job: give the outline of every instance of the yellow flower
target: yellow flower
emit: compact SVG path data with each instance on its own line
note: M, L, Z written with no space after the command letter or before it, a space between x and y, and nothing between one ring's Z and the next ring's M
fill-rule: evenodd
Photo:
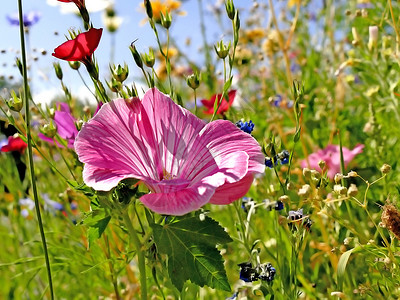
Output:
M161 22L161 13L165 14L168 10L168 13L173 13L171 12L177 11L177 13L181 15L185 15L186 13L182 11L179 11L180 5L181 7L181 2L176 0L153 0L155 1L151 1L152 10L153 14L153 17L156 22ZM144 4L142 2L141 6L144 8Z
M288 7L290 8L295 5L300 4L301 0L289 0L288 3Z
M258 41L266 35L265 30L266 29L260 28L254 28L242 32L244 33L241 36L241 38L244 43L247 42L256 42Z

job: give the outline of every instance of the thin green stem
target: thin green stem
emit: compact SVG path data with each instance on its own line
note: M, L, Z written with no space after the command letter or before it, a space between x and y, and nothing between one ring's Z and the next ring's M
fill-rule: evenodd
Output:
M136 230L134 229L127 209L126 209L121 210L121 211L123 219L129 233L130 238L134 245L135 246L138 259L138 263L140 275L140 279L141 299L143 300L147 300L147 296L146 275L146 270L145 259L144 254L142 250L142 245L140 241Z
M22 62L23 74L24 92L23 94L25 106L25 117L27 140L28 147L27 148L31 183L35 205L39 228L43 247L48 279L50 293L50 297L52 300L54 299L54 295L52 279L50 264L46 240L42 221L37 189L35 177L35 173L33 159L32 144L32 140L30 128L30 112L29 108L28 87L27 71L26 62L26 55L24 34L23 17L22 0L18 0L19 21L20 35Z

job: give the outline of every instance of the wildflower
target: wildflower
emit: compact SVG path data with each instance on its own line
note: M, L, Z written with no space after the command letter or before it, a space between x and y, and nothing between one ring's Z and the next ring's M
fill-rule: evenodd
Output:
M266 157L265 160L265 166L269 167L267 168L272 168L277 165L277 160L275 159L273 160L272 158L268 157Z
M284 164L288 164L289 162L290 155L289 151L285 150L284 150L277 155L277 156L282 165Z
M175 11L179 14L184 16L185 12L179 10L181 3L180 1L172 0L155 0L150 2L151 3L152 13L151 15L155 22L160 23L161 23L161 15L165 16L167 12L170 14ZM144 7L144 5L142 2L141 6Z
M57 127L57 133L61 138L66 140L68 144L67 143L68 148L73 148L76 135L79 133L75 125L75 119L72 115L69 107L67 103L58 103L59 110L55 111L54 117L54 121ZM48 142L53 143L53 138L47 137L43 133L39 133L38 135L40 139ZM57 141L58 146L61 147L63 146L58 143Z
M27 148L27 144L21 138L17 136L9 136L8 139L7 144L2 146L0 150L2 152L12 152L16 151L22 154L25 150Z
M274 278L276 273L276 269L273 267L271 263L267 263L265 264L261 264L259 267L261 271L259 275L259 279L269 282L273 281Z
M222 100L217 111L217 114L223 114L228 111L228 110L232 105L236 95L236 90L231 90L228 94L228 102L224 97ZM222 95L220 94L216 94L211 97L211 99L207 100L205 99L201 100L202 104L204 105L206 109L205 114L213 114L214 112L214 104L216 100L220 101Z
M332 179L334 178L335 174L340 172L340 147L337 145L329 145L324 149L320 150L308 156L308 159L301 162L301 165L303 168L307 166L314 169L322 171L317 163L321 160L325 161L326 165L328 169L327 176ZM352 151L345 147L342 147L344 161L345 167L351 162L356 155L362 153L364 146L363 144L358 144Z
M85 63L91 62L91 57L94 52L99 44L103 29L92 28L88 31L77 35L75 39L69 40L56 48L52 54L54 57L68 61L79 61Z
M258 280L258 274L256 270L257 269L252 268L252 263L250 262L244 262L246 263L241 263L237 265L241 268L240 271L240 276L239 274L240 279L246 282L250 282Z
M103 105L95 117L83 126L75 141L75 149L81 162L85 163L83 177L85 183L96 190L109 191L125 178L135 178L141 180L152 192L141 197L141 202L150 209L160 214L182 215L199 208L207 203L216 204L228 204L244 196L250 187L255 174L264 172L264 157L261 152L261 148L254 138L242 132L231 122L224 120L218 120L207 124L185 109L177 105L167 96L154 88L145 93L143 100L132 98L128 100L117 99Z
M24 13L23 16L23 23L24 27L30 27L37 23L40 19L41 17L41 13L37 11L31 11L27 13ZM10 14L6 16L7 19L10 24L10 25L14 25L18 26L19 24L19 15L16 11L16 13Z
M293 221L297 221L303 218L303 210L302 208L296 211L289 211L288 216L288 220Z
M243 131L249 134L253 131L255 125L254 124L251 120L248 123L247 121L243 123L240 119L237 123L236 121L236 126L242 130Z

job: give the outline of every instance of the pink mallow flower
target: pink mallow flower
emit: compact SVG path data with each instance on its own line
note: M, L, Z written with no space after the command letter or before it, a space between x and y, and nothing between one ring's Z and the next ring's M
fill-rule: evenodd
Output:
M240 130L231 122L224 120L218 120L207 124L187 110L177 105L167 96L154 88L146 92L143 99L133 98L128 100L117 99L103 105L97 114L88 122L84 124L75 141L75 149L81 162L85 163L83 173L83 179L86 184L96 190L109 191L125 178L135 178L141 180L151 192L141 197L141 202L156 213L171 215L182 215L198 209L207 203L218 204L228 204L244 196L250 188L255 174L264 172L265 167L264 162L265 158L257 141L250 135Z
M79 133L75 125L75 119L72 115L69 107L67 103L58 103L57 105L58 109L55 113L54 117L54 121L57 127L57 132L60 137L68 142L68 148L73 148L76 135ZM44 134L40 133L38 135L40 139L48 142L53 143L53 138L46 137ZM62 146L58 142L57 143L61 148Z
M335 174L341 172L340 167L340 149L339 145L329 145L324 149L320 150L308 156L308 159L301 162L301 165L303 168L308 167L316 170L321 171L319 164L320 161L325 161L327 170L327 176L332 179L334 178ZM349 150L347 147L342 147L344 162L345 167L353 160L356 155L362 153L364 146L363 144L358 144L353 150Z

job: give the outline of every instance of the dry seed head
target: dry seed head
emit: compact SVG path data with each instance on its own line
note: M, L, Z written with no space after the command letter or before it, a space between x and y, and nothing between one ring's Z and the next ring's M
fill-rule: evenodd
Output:
M387 164L383 164L381 168L380 167L380 172L381 170L382 174L386 174L390 172L391 170L391 166Z
M383 225L394 234L396 238L400 240L400 213L398 209L392 204L388 202L384 205L381 217L381 218Z

